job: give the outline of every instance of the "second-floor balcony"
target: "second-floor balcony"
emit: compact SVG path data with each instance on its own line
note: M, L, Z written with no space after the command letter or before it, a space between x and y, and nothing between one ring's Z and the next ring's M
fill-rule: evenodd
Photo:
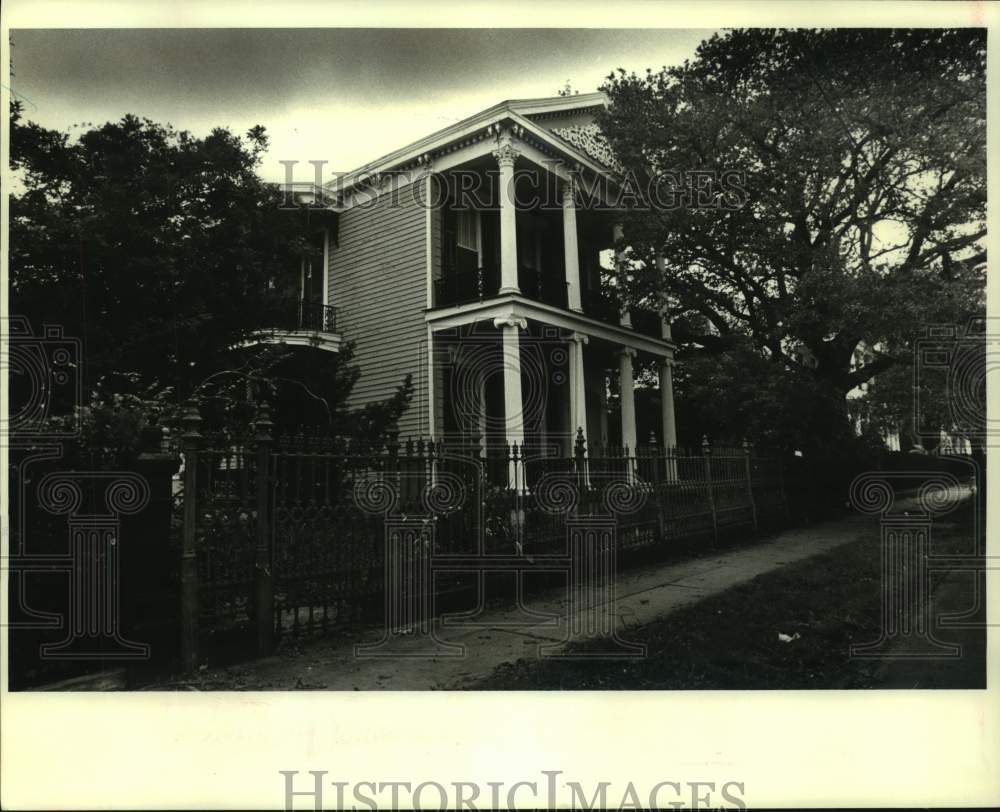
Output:
M434 302L437 307L447 307L482 301L498 296L501 284L499 268L480 268L474 271L456 272L445 271L434 283ZM564 279L519 265L518 280L521 295L535 301L561 308L568 307L567 284ZM621 305L615 290L610 288L597 288L584 291L581 300L583 314L608 324L619 324L621 320ZM658 314L640 307L629 308L630 327L637 332L655 338L662 337L661 321Z
M334 352L340 351L341 336L337 331L337 308L323 303L291 297L274 295L265 299L262 314L260 318L261 328L254 336L254 342L281 343L298 346L310 346Z
M276 326L286 330L337 333L337 308L317 302L289 299L276 301L274 312L276 320Z

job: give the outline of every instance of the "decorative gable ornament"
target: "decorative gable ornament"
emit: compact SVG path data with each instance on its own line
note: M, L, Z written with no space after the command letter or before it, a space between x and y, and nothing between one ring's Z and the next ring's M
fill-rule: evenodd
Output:
M623 167L616 159L609 143L597 124L592 123L585 125L576 125L560 128L555 128L551 131L559 137L585 153L605 166L619 173L623 172Z

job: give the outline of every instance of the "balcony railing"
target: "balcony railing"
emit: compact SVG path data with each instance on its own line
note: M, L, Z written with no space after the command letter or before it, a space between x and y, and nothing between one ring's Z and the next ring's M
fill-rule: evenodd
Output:
M568 285L561 271L558 275L551 273L521 266L519 270L519 285L524 295L533 300L559 307L565 308L568 304L567 290Z
M435 306L459 305L482 300L498 295L501 282L499 269L495 267L480 267L473 273L462 273L445 270L441 278L435 281ZM567 307L567 283L561 274L557 275L524 266L519 266L518 285L523 295L530 299L560 307Z
M599 320L616 325L620 323L621 307L617 292L612 289L599 289L587 291L583 298L584 313ZM638 307L632 307L629 312L632 328L635 332L654 338L662 338L661 318L658 313Z
M439 307L466 304L497 296L500 288L500 276L498 268L480 268L474 273L459 273L446 270L440 279L435 280L435 306ZM562 308L568 307L568 285L562 276L521 266L519 270L519 286L522 295L529 299ZM620 306L617 294L613 289L597 289L583 292L583 314L609 324L618 325L620 321ZM660 317L657 313L633 306L629 312L633 330L641 334L656 338L662 337Z
M291 298L277 298L268 303L265 317L266 327L284 331L296 332L300 331L334 333L337 331L337 308L320 302L314 302Z
M500 285L499 269L479 267L475 273L461 273L445 270L441 278L435 281L435 306L461 305L497 296Z

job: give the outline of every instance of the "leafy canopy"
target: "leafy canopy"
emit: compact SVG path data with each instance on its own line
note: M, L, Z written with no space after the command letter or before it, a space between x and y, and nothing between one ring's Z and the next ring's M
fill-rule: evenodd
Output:
M11 313L27 317L36 331L44 324L62 325L65 335L82 338L89 409L146 409L154 418L194 394L213 403L219 421L249 421L247 400L265 395L276 401L276 423L320 425L335 432L379 435L408 404L411 386L404 381L397 395L358 414L347 413L343 404L359 374L347 345L339 356L313 349L291 350L257 346L235 352L232 348L269 323L280 294L298 296L300 260L313 251L308 213L279 211L280 194L255 174L268 141L263 127L255 127L241 137L219 127L203 138L134 116L85 129L77 138L22 120L19 104L12 107L11 162L19 183L11 201L10 236ZM109 413L91 420L97 427L132 425L120 436L134 436L143 417ZM55 404L56 415L80 404Z
M741 172L745 203L734 206L719 183L709 187L710 206L637 206L624 213L622 245L631 261L628 277L621 280L631 299L669 307L675 323L675 338L694 350L718 355L750 341L753 350L773 363L774 375L796 374L818 379L829 396L840 399L855 386L896 365L911 363L913 343L929 323L963 323L983 309L985 262L985 31L976 29L848 30L754 30L736 30L703 42L692 61L641 76L619 70L603 86L613 102L599 121L629 179L643 187L665 172ZM867 363L852 369L852 356L860 342L873 349Z

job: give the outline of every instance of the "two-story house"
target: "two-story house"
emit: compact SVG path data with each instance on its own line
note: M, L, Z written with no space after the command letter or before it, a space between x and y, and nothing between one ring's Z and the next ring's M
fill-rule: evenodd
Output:
M324 184L324 205L334 213L322 228L323 275L304 265L301 286L304 312L337 312L335 332L305 329L318 349L337 349L340 337L353 342L361 373L349 406L390 397L408 372L413 375L415 395L399 426L401 436L444 438L477 436L483 444L516 444L553 453L571 453L578 428L583 430L589 448L645 445L648 439L636 437L634 375L637 359L658 363L662 406L660 444L676 444L671 373L674 347L667 322L654 313L621 308L614 295L614 246L618 234L613 199L618 177L613 158L594 121L594 113L608 101L602 93L503 102ZM620 394L620 436L608 436L608 389Z

